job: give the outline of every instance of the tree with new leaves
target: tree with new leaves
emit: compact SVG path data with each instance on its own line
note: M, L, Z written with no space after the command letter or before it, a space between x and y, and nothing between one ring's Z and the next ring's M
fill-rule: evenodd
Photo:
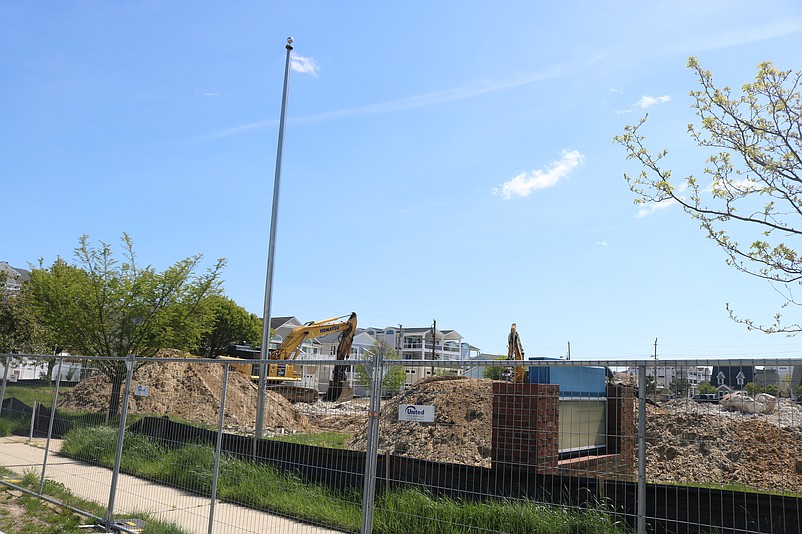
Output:
M221 295L212 295L206 298L205 304L210 315L210 328L202 334L195 352L199 355L211 358L226 354L228 346L232 344L243 344L257 347L261 345L262 327L262 322L260 318L244 309L231 299Z
M692 57L687 65L697 76L700 88L690 92L700 123L688 125L688 133L698 146L713 150L701 175L691 175L682 180L675 180L667 165L668 150L653 153L647 147L642 133L647 117L625 128L625 132L614 139L626 149L627 158L638 161L644 169L636 176L624 175L639 204L674 202L699 223L704 231L726 254L727 264L743 272L767 280L783 298L782 308L767 325L737 316L728 303L727 309L731 317L748 328L770 333L782 332L792 336L802 331L802 321L784 321L781 310L800 303L792 289L802 281L802 258L796 251L795 239L802 234L802 100L799 95L802 71L780 70L770 62L759 63L754 82L745 84L737 94L729 87L716 87L711 72L703 69L697 59Z
M38 322L28 306L26 305L24 289L19 291L11 291L6 288L6 275L0 271L0 354L15 353L33 353L48 352L53 348L49 346L47 332Z
M389 367L384 368L386 372L382 381L382 388L385 393L397 393L404 385L406 378L406 372L404 366L400 365L394 365ZM372 359L373 355L380 354L384 360L390 360L397 359L397 354L391 345L383 340L378 340L362 354L364 359ZM355 366L356 377L355 378L357 383L363 386L369 386L371 382L370 376L364 366Z
M51 330L58 345L75 354L89 356L121 356L154 357L163 348L188 349L195 346L208 323L208 309L204 305L206 297L219 292L220 274L225 262L219 260L203 274L196 273L203 256L199 255L180 260L160 273L150 266L142 266L137 262L131 238L123 233L122 241L123 262L116 260L111 245L101 242L95 246L87 236L82 236L75 251L75 265L58 258L50 267L33 269L28 284L28 299L37 318ZM121 390L126 374L126 362L111 360L95 361L98 368L109 380L112 386L109 413L115 416L119 411Z

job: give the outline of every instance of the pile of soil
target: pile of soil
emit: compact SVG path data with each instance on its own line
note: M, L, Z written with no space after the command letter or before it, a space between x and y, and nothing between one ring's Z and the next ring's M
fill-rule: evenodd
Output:
M213 426L218 426L224 370L223 365L194 363L188 357L186 362L155 362L139 368L133 375L132 390L136 385L149 386L149 395L145 397L130 395L129 412L153 415L163 415ZM229 373L226 403L225 427L230 430L253 431L255 426L258 395L256 387L249 378L231 369ZM67 410L95 413L102 413L108 408L112 385L104 374L97 372L61 397L57 407ZM275 433L313 432L315 428L307 416L301 413L288 401L277 393L267 390L265 409L264 427Z
M718 406L704 405L691 401L681 401L657 407L649 406L647 410L647 479L652 482L736 484L762 489L802 491L802 431L799 424L802 418L797 414L797 425L787 425L788 418L773 416L751 416L742 413L724 412Z
M379 452L428 460L489 467L491 463L492 393L492 379L469 379L461 377L434 377L420 382L382 405L379 427ZM433 405L435 409L435 423L424 423L398 420L398 406L408 404ZM366 450L368 425L364 424L347 446L354 450Z
M793 403L781 400L775 414L765 415L726 411L715 404L701 404L689 399L668 402L660 406L649 405L647 411L647 479L651 482L730 484L734 483L759 489L802 491L802 411ZM485 379L452 379L434 378L422 381L395 398L382 404L379 435L379 452L430 460L489 467L492 435L492 381ZM435 424L398 421L398 406L405 404L435 405ZM365 450L367 438L366 418L362 418L359 429L347 446L353 450ZM637 435L637 416L633 436Z

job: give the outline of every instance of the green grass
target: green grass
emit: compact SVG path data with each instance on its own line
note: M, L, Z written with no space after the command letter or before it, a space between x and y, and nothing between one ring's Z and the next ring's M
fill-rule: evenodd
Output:
M52 405L54 386L41 386L31 387L12 384L7 384L5 392L5 398L13 397L30 406L36 401L48 407ZM60 394L69 391L72 387L59 387Z
M474 534L503 531L509 532L569 534L591 532L603 534L623 534L631 531L615 522L609 511L601 508L581 510L555 507L524 501L489 500L482 502L466 502L445 498L433 498L417 489L387 491L377 496L373 531L378 534L409 534L413 533L450 534ZM225 454L221 457L218 497L228 501L357 533L361 524L361 491L335 491L320 485L309 484L297 476L280 471L268 465L243 461ZM127 434L123 446L122 468L127 472L207 495L211 492L214 454L211 446L187 445L179 449L167 449L142 436ZM110 466L113 462L116 445L116 433L108 428L85 429L70 431L64 442L62 453L81 459Z
M339 449L345 449L347 441L351 438L350 434L339 433L335 432L323 432L325 433L307 434L296 434L269 438L272 440L307 445Z

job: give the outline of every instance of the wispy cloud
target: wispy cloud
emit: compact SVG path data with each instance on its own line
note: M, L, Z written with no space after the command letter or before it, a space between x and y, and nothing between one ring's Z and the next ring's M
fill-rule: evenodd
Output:
M600 240L595 243L598 246L605 247L609 246L607 242L603 240Z
M671 207L679 204L674 200L664 200L664 201L657 203L652 202L641 205L640 209L638 211L635 216L637 218L642 218L654 214L655 212L670 208Z
M684 41L670 47L671 52L680 51L678 52L697 54L702 51L712 50L753 43L786 36L802 32L802 17L786 18L758 26L753 26L727 29L712 33L705 36Z
M557 66L552 68L513 78L484 80L472 83L456 88L443 90L400 99L396 99L369 105L327 112L300 117L293 117L288 120L295 124L321 122L357 116L397 112L412 109L429 107L472 98L516 88L545 80L557 78L563 76L569 72L570 68L566 66ZM226 129L208 136L204 139L213 139L232 136L255 130L277 125L277 118L269 120L257 121Z
M624 110L616 111L617 114L630 113L634 111L646 109L655 105L666 103L672 101L672 97L668 95L656 96L644 95L630 107Z
M644 95L634 105L641 109L646 109L654 105L659 104L670 102L672 99L672 97L668 95L657 96L657 97L652 96Z
M317 62L313 58L300 56L292 54L290 61L290 67L292 71L300 73L307 74L317 77L319 69Z
M543 169L537 169L528 173L521 173L510 180L493 189L493 194L508 199L515 197L528 197L535 190L550 188L557 184L561 179L567 176L584 161L584 155L576 150L563 150L559 160L552 162Z

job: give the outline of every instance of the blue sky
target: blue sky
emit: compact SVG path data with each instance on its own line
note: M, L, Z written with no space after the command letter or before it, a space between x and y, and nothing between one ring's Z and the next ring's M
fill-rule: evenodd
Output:
M640 213L622 175L639 171L611 139L648 112L646 132L653 149L668 147L675 177L700 172L707 154L692 146L685 129L695 119L688 94L696 85L685 61L694 54L720 83L738 87L754 78L756 64L769 59L782 68L802 69L802 5L794 1L756 3L744 1L564 2L412 2L176 2L150 1L5 2L1 6L0 162L5 230L0 238L0 259L17 266L71 256L81 234L116 244L124 231L133 236L140 260L161 268L194 253L227 258L224 292L251 311L261 315L286 36L295 40L283 161L272 312L309 321L357 311L362 326L437 326L456 330L485 352L504 352L510 323L517 322L527 356L563 356L570 340L573 358L647 357L657 337L660 358L692 356L802 356L798 340L748 331L728 318L724 304L765 323L781 303L769 285L727 268L723 255L677 206Z

